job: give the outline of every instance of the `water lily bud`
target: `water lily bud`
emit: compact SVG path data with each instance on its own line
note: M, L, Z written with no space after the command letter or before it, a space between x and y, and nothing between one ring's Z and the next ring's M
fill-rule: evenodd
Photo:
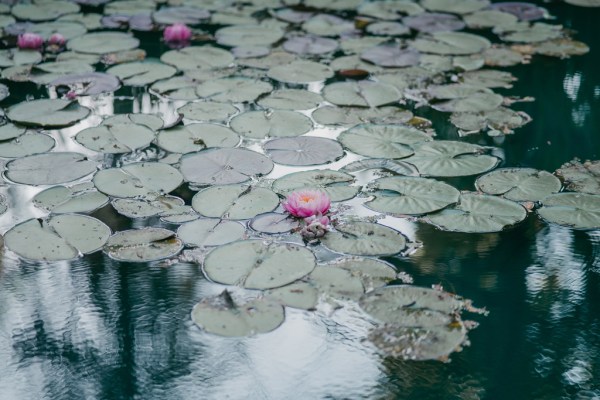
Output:
M59 33L55 33L50 36L50 37L47 42L50 45L54 45L60 47L64 46L66 42L66 41L65 37L61 34Z
M167 43L178 42L184 42L189 41L192 35L192 31L187 25L179 23L166 27L163 33L164 39Z
M42 47L44 41L42 37L38 34L26 32L18 36L17 45L20 49L34 49L36 50Z

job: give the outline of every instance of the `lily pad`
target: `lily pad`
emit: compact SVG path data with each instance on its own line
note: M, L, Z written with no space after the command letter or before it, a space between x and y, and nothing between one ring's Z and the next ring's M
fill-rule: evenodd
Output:
M503 168L488 173L478 178L475 183L477 189L487 194L498 195L510 200L522 202L529 201L539 201L560 190L562 185L559 179L549 172L528 168Z
M195 305L192 311L192 321L207 332L228 337L240 337L269 332L273 330L283 323L285 318L284 309L282 305L270 299L261 298L242 304L236 304L226 290L220 295L205 299Z
M502 40L511 42L536 43L558 38L563 35L562 26L542 23L535 23L531 24L524 22L506 26L502 26L496 27L493 32L500 35Z
M262 95L271 92L273 88L271 84L263 81L252 79L234 77L236 78L225 78L208 81L201 83L196 89L196 93L199 97L219 102L227 102L236 103L251 102Z
M464 84L481 87L494 88L512 88L512 82L518 80L510 73L505 71L493 70L478 70L476 71L471 71L463 73L461 77Z
M498 10L515 15L520 20L525 21L529 21L541 19L545 17L548 13L545 9L534 4L526 2L500 2L490 5L490 9Z
M83 154L68 152L55 152L28 156L11 161L6 164L5 177L13 182L31 185L52 185L70 182L79 179L96 171L97 163L89 160Z
M168 193L180 186L183 181L182 177L178 170L167 164L155 162L141 162L126 165L120 168L111 168L98 171L94 176L93 181L98 190L113 197L128 198L151 196Z
M373 35L386 36L399 36L406 35L410 33L410 29L406 26L398 22L381 21L369 24L366 28L367 32Z
M195 90L198 84L196 80L186 76L176 76L168 79L155 82L150 88L151 93L166 97L172 100L196 100L198 97Z
M120 214L130 218L146 218L156 216L161 216L168 213L173 210L184 205L184 201L180 198L173 196L159 196L145 199L116 198L111 203L112 207Z
M422 142L431 140L430 136L421 131L406 125L397 125L361 124L342 132L337 138L344 147L358 154L370 157L383 158L404 158L412 155L414 151L411 145Z
M318 14L302 24L302 29L310 34L318 36L333 37L351 33L355 30L354 24L350 21L331 14Z
M18 66L27 65L31 65L36 64L42 61L42 56L40 52L29 50L8 49L0 50L0 67L4 68Z
M563 165L555 172L558 176L564 179L566 185L566 189L573 191L592 194L600 194L600 161L587 161L582 163L577 160L574 160Z
M500 107L491 111L475 112L456 112L451 114L450 118L450 122L460 129L459 133L461 136L479 132L481 130L489 128L503 134L512 134L514 129L521 127L531 121L531 117L523 112L518 112L504 107Z
M228 50L206 45L208 46L194 46L188 47L178 50L167 51L161 55L160 59L163 63L171 65L183 71L201 69L213 69L226 67L233 63L234 57Z
M326 85L323 90L323 96L327 101L340 106L351 106L376 107L397 102L403 95L394 87L390 85L382 83L367 81L361 81L359 82L339 82Z
M236 116L230 121L230 125L233 130L243 136L256 139L263 139L267 137L281 137L298 136L308 132L312 129L313 125L312 121L306 116L298 112L283 110L269 110L262 111L249 111Z
M88 108L81 106L77 102L59 99L38 99L19 103L9 108L6 114L9 119L26 126L37 126L47 128L57 128L69 126L88 116L90 112Z
M222 245L243 239L245 234L245 228L241 223L237 222L218 219L202 218L182 224L178 229L177 235L183 240L185 244L200 247L209 247Z
M197 124L180 125L164 130L160 131L157 137L157 145L167 151L177 153L189 153L213 147L229 148L234 147L238 144L240 139L238 135L230 129L222 125L199 123Z
M534 50L536 54L539 54L563 58L567 58L574 55L582 55L588 53L590 49L589 46L584 43L567 38L556 39L534 44Z
M489 0L423 0L420 4L428 10L453 13L458 14L468 14L477 11L490 5Z
M447 101L435 103L430 106L434 109L443 112L479 112L495 110L503 103L503 97L499 94L483 92L477 92L468 96L468 97L453 99Z
M291 53L298 54L303 56L310 55L319 55L335 51L338 47L338 42L333 39L325 38L318 36L312 36L306 35L304 36L297 36L289 39L282 44L283 49Z
M149 85L159 80L169 78L177 73L177 69L169 65L154 61L142 61L138 62L134 62L126 63L114 66L108 69L107 73L114 75L121 79L124 84L130 86L144 86Z
M125 114L120 114L112 115L107 117L102 121L101 125L130 124L134 124L141 125L145 126L154 131L159 130L163 128L164 123L163 119L159 116L154 114L132 113Z
M152 13L152 18L157 24L170 25L178 23L189 25L197 25L202 21L210 17L210 12L204 9L195 7L185 6L178 7L163 7L159 10Z
M46 41L55 33L59 33L67 40L69 40L87 33L86 27L80 23L76 22L62 21L53 21L51 22L46 22L35 24L27 24L29 25L23 33L28 32L35 33L41 36Z
M139 43L139 40L129 34L118 32L95 32L83 35L70 40L67 45L70 50L82 53L93 54L105 54L134 49L138 47Z
M457 202L461 193L453 187L445 183L431 179L416 177L393 177L386 177L378 179L372 184L372 188L376 190L374 199L365 203L366 207L379 212L395 215L419 215L437 211Z
M360 15L362 15L384 20L396 20L402 15L412 15L421 13L425 11L418 3L410 1L379 1L375 2L364 2L359 6L357 10Z
M15 17L21 20L38 21L48 21L56 19L62 15L79 12L80 8L77 4L67 1L54 0L50 1L39 1L32 4L17 4L12 7L11 12Z
M181 159L180 169L186 181L190 182L197 185L205 185L242 183L247 181L254 177L268 174L273 168L273 163L266 156L250 150L238 148L231 149L223 148L217 148L184 155Z
M51 136L40 133L30 133L28 134L24 134L9 141L4 141L0 142L0 157L5 158L18 158L36 154L44 153L49 151L54 147L56 142Z
M537 210L539 216L548 222L570 227L576 229L600 229L600 195L581 193L567 193L565 192L551 195L542 200L542 207Z
M215 32L215 36L217 43L226 46L268 46L277 42L283 37L284 33L283 31L257 25L240 25L221 28Z
M178 254L183 249L183 242L171 231L166 229L149 227L121 231L114 234L109 238L104 247L104 252L111 258L118 261L129 262L147 262L159 260L172 257Z
M83 146L90 150L109 154L128 153L147 146L154 140L155 136L154 132L146 126L130 123L105 123L102 125L82 130L75 136L75 140Z
M398 46L384 45L380 45L364 50L360 56L361 59L372 63L382 67L404 67L413 66L418 64L421 56L419 52L411 48L403 48Z
M365 291L361 279L357 276L353 275L350 271L344 269L327 266L317 266L307 278L307 281L315 287L319 292L336 299L358 299Z
M408 122L413 116L412 112L399 107L390 106L386 107L370 108L344 107L324 106L313 111L312 116L315 122L324 125L335 125L352 126L363 123L380 124L402 124Z
M314 269L316 264L314 254L305 247L290 243L268 243L258 240L245 240L224 245L216 248L207 255L204 261L203 270L207 277L215 282L232 285L238 285L248 289L269 289L283 286L293 282L307 275Z
M298 282L283 287L270 290L267 293L268 298L272 299L281 304L290 307L307 310L314 310L318 304L319 296L319 292L313 285L306 282Z
M273 211L280 203L279 197L271 190L265 188L236 184L235 185L213 186L205 189L197 193L192 199L192 207L203 216L214 218L239 220L252 218L259 214Z
M456 206L445 209L435 214L428 215L425 219L425 221L434 225L443 230L456 232L477 233L499 232L508 226L514 225L524 220L527 215L526 209L518 203L495 196L478 194L464 193L460 197L459 202Z
M88 72L90 73L78 74L70 74L50 81L48 85L56 87L59 86L67 86L79 96L86 95L97 95L97 94L114 92L121 87L121 81L116 77L107 73L95 72Z
M359 160L346 165L339 171L350 173L361 171L367 169L382 169L390 171L396 174L407 176L414 176L418 177L420 175L417 169L411 164L398 160L393 160L386 158L368 158L370 159Z
M417 38L411 45L420 52L446 55L465 55L479 53L490 47L491 43L487 39L482 36L461 32L435 32L429 37Z
M344 152L341 145L337 141L325 138L317 137L303 137L273 139L262 145L268 156L275 162L279 164L298 166L319 165L333 162L344 156Z
M491 28L501 25L510 25L515 23L519 20L515 15L497 10L480 10L464 16L463 18L468 27L472 29Z
M15 125L11 123L5 123L0 126L0 141L4 141L16 138L16 137L20 136L26 132L26 128Z
M55 186L42 191L34 196L32 201L35 206L55 214L72 213L89 213L104 206L109 203L109 198L103 194L99 192L88 182L87 184L75 185L70 187L60 186Z
M369 291L379 287L385 286L392 281L396 279L397 274L395 268L390 264L380 260L371 258L355 257L347 257L341 259L335 260L327 265L331 267L343 269L348 271L354 276L358 277L362 282L364 288Z
M273 67L267 72L267 76L275 80L286 83L299 84L305 84L313 82L320 82L332 77L334 74L332 70L328 66L312 61L298 60L286 65Z
M323 190L334 202L348 200L354 197L359 192L360 188L355 186L349 186L355 180L352 175L342 172L325 169L323 170L302 171L289 174L277 179L273 183L273 190L282 195L286 195L290 192L300 189L314 188Z
M176 110L186 118L197 121L224 121L238 112L237 108L231 104L218 102L207 101L197 102L190 103Z
M403 23L407 26L420 32L428 33L439 32L457 31L462 29L465 27L465 23L455 15L442 13L433 13L428 12L410 16L403 19Z
M278 234L287 233L300 228L300 224L297 218L293 218L288 214L284 214L272 212L258 215L251 220L249 224L250 228L258 232L272 234Z
M379 224L367 222L349 222L351 223L340 224L335 226L336 231L328 232L321 240L322 244L332 251L343 254L359 255L364 256L381 256L394 255L400 252L406 248L406 238L399 232L393 229Z
M257 104L264 108L268 108L290 110L305 110L315 108L324 100L319 94L300 89L282 89L273 91L272 93L258 100Z
M22 257L30 260L49 261L68 260L76 258L81 254L88 254L97 251L105 244L111 233L109 228L99 220L88 216L73 214L60 214L44 220L36 219L31 219L17 225L9 230L4 236L4 243L7 248Z

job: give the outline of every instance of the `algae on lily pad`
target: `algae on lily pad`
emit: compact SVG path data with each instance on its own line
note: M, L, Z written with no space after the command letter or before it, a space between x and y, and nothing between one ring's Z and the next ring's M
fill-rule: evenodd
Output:
M505 198L510 200L523 202L526 201L539 201L560 190L562 185L559 179L551 173L530 168L502 168L490 172L478 178L475 183L476 187L484 193L495 195L501 195Z
M192 199L192 207L203 216L215 218L239 220L252 218L259 214L273 211L280 203L279 196L269 189L238 184L233 185L214 186L204 189L196 194Z
M104 252L111 258L118 261L131 262L146 262L160 260L166 258L172 257L179 253L183 247L183 242L178 238L174 232L162 228L147 227L139 229L132 229L118 232L114 234L109 238L104 247Z
M407 241L404 235L398 231L383 225L367 222L350 222L347 223L335 225L335 231L329 232L321 239L322 244L332 251L343 254L359 255L364 256L381 256L394 255L403 251L406 247Z
M542 207L537 210L539 216L548 222L570 227L576 229L600 229L600 195L583 193L570 193L564 192L551 195L542 200Z

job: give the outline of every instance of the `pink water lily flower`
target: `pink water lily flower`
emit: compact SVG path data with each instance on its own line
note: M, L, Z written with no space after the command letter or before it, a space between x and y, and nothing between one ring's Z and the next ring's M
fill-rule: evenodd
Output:
M65 37L61 34L59 33L55 33L50 36L50 37L47 42L50 45L54 45L60 47L64 46L66 42L66 41Z
M331 202L330 198L324 191L312 189L303 189L291 192L282 203L283 208L293 216L303 218L324 214L329 210Z
M192 35L192 31L186 24L177 23L170 26L166 27L163 33L164 40L168 43L181 42L186 42L190 40Z
M18 36L17 45L20 49L32 49L37 50L41 48L43 44L44 40L40 35L33 33L28 32L22 34Z

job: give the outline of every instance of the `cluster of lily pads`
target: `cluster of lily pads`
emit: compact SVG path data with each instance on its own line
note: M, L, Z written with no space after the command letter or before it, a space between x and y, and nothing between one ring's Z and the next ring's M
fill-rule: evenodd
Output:
M508 107L514 100L494 92L493 88L507 88L515 78L508 72L492 68L528 63L532 55L567 57L588 52L587 46L570 38L563 26L538 21L548 17L545 9L526 3L490 3L485 0L246 0L208 0L38 1L11 6L0 4L0 24L8 47L0 51L2 79L46 85L49 96L7 106L0 132L0 157L8 159L3 174L10 185L43 186L31 201L48 215L18 223L4 234L5 247L24 259L45 261L66 260L101 250L111 258L125 262L144 262L167 259L197 260L208 280L229 286L221 295L201 300L192 311L192 320L207 332L228 336L242 336L271 331L284 322L286 306L314 311L323 300L360 309L375 324L369 339L386 354L413 359L442 359L465 343L469 325L460 319L460 311L473 309L468 301L447 292L401 284L395 267L377 258L399 255L412 247L405 235L373 218L359 218L355 209L365 207L377 215L432 224L444 231L493 233L522 222L533 209L546 221L583 229L600 229L600 198L598 162L574 163L561 169L559 175L528 168L496 168L503 163L496 149L459 141L437 140L430 120L412 115L415 108L428 107L447 114L462 135L484 132L492 136L508 134L532 119ZM91 112L83 100L108 96L124 86L146 88L157 103L177 104L177 116L138 113L102 116L100 123L73 132L61 129L89 120ZM300 220L286 213L280 202L287 196L305 189L318 189L333 202L330 231L319 230L310 244L302 240ZM159 32L176 24L180 29L177 48L163 52L159 59L146 59L135 32ZM17 37L32 32L46 39L57 33L65 37L66 51L58 52L16 48ZM143 221L146 227L114 232L100 219L86 215L107 207L126 217ZM459 191L443 179L478 175L473 191ZM57 138L78 145L86 153L53 151ZM355 176L365 170L378 170L379 177L362 186ZM597 2L577 0L568 3L595 7ZM16 206L4 197L3 210ZM3 99L10 96L7 86L1 87ZM190 39L183 25L192 26ZM358 205L352 198L369 198ZM196 194L185 197L187 188Z

